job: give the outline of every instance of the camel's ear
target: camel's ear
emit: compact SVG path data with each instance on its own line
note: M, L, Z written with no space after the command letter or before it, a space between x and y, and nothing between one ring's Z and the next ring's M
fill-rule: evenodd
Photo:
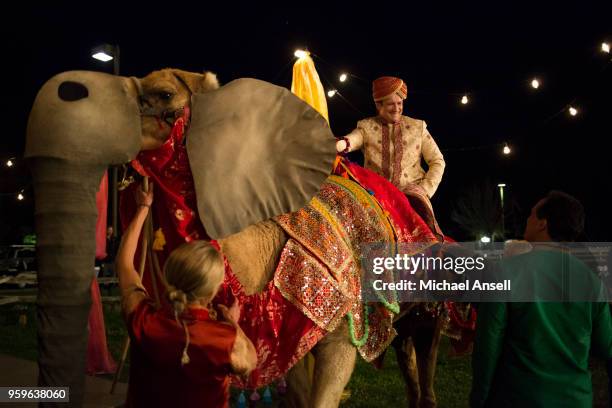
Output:
M308 105L284 88L254 79L240 79L231 82L216 91L193 95L192 100L192 120L187 139L189 159L194 179L200 217L209 235L217 239L240 231L250 225L284 213L295 211L307 204L329 174L335 157L335 140L325 119Z
M176 69L171 70L176 77L176 78L188 88L192 94L208 92L219 88L219 83L215 74L207 71L202 74L194 73Z

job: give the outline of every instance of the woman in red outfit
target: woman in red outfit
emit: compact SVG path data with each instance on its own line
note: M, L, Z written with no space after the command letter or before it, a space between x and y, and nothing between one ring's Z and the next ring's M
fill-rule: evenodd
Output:
M134 267L134 259L139 237L153 199L152 190L146 193L138 189L136 200L138 207L135 217L125 231L116 260L124 316L132 342L130 376L127 406L141 407L229 407L229 373L245 375L255 368L257 358L254 346L238 326L239 310L237 302L229 308L219 305L221 318L217 320L209 310L210 302L217 292L224 277L223 259L217 250L205 241L196 241L183 245L172 252L164 267L165 280L168 285L168 298L172 306L157 310L143 286L140 278Z

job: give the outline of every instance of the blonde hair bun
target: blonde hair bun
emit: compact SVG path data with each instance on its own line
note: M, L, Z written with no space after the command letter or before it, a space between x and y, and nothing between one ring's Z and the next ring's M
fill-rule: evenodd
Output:
M177 289L170 284L168 288L168 293L167 295L168 299L173 306L175 314L179 315L185 310L187 303L187 295L181 290Z
M170 254L164 266L164 273L167 286L167 296L173 307L176 321L183 327L185 333L186 341L181 358L181 365L189 364L190 360L188 353L188 349L190 342L189 330L184 320L179 318L189 303L200 300L211 301L223 281L225 274L225 270L223 258L217 249L208 242L204 241L193 241L181 245Z

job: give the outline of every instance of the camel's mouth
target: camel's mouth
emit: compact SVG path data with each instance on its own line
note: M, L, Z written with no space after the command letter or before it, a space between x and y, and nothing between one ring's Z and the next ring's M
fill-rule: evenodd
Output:
M179 106L175 108L158 106L155 106L147 100L147 96L144 92L141 80L135 77L130 77L137 93L137 99L141 118L142 117L153 117L160 121L164 122L171 128L173 127L177 119L181 117L188 120L189 110L187 106ZM168 96L162 98L167 101L173 95L170 93L164 93Z

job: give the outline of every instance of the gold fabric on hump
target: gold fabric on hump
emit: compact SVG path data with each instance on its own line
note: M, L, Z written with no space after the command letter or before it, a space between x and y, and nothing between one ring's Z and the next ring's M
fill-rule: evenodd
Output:
M317 72L313 61L311 57L308 55L298 59L293 66L293 76L291 88L292 92L305 102L311 106L325 118L329 122L328 110L326 100L325 93Z

